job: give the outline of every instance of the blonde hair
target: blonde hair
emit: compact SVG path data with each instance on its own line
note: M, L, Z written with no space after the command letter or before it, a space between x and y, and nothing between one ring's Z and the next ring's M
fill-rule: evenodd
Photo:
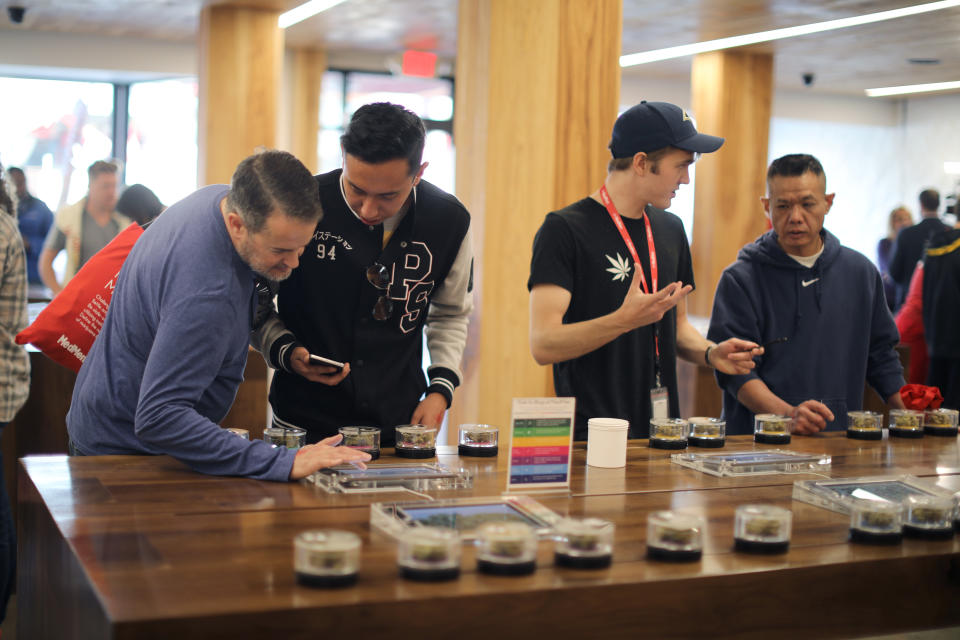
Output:
M906 206L901 205L894 208L890 213L888 217L888 238L891 240L895 240L898 232L894 227L898 212L906 212L912 224L913 220L912 213Z

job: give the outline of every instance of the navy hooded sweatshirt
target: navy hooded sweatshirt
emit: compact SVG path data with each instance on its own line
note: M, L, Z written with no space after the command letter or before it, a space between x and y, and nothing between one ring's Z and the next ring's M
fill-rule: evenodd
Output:
M862 409L865 379L885 401L904 385L902 367L894 348L900 337L885 301L881 277L875 266L863 255L841 245L836 237L824 229L821 233L825 248L812 268L805 267L784 252L772 230L740 250L737 261L724 271L717 287L708 338L718 342L734 336L764 344L784 336L788 340L768 347L764 355L757 358L757 367L746 375L715 374L723 392L723 415L729 435L753 433L753 413L736 399L740 387L752 378L760 378L774 394L794 406L811 399L825 403L836 418L826 429L846 428L847 411Z

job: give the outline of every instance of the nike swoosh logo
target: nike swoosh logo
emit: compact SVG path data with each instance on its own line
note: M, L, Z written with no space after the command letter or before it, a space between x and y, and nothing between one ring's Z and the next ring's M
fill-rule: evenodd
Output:
M801 283L803 287L807 287L820 279L819 277L808 281L802 281Z

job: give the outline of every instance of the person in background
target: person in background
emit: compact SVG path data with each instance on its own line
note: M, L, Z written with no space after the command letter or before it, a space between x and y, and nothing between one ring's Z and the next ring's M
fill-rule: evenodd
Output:
M896 302L895 309L899 309L905 299L913 272L917 264L923 257L926 244L933 235L949 228L939 219L940 193L933 189L926 189L920 193L919 198L921 221L902 230L898 235L892 251L889 268L890 275L896 284Z
M275 426L305 428L308 443L337 433L339 427L350 425L378 426L384 446L393 446L396 426L414 422L439 427L460 382L460 367L472 305L473 263L469 213L456 198L423 179L425 131L421 118L398 104L374 103L358 107L341 138L343 168L315 177L324 213L297 269L279 287L277 313L272 310L260 333L252 341L275 372L270 392ZM346 363L342 370L310 361L311 354ZM431 362L426 377L423 371L424 335Z
M878 242L877 251L877 263L884 285L884 291L888 307L891 311L895 311L896 284L889 274L889 265L893 246L899 232L913 224L912 214L909 209L901 205L891 211L888 220L888 234Z
M38 263L44 241L53 223L54 218L53 214L44 202L33 196L28 190L25 173L19 168L10 166L8 174L14 185L18 201L16 214L20 232L26 253L27 275L29 284L42 284Z
M276 448L261 440L247 441L216 425L227 415L243 377L258 300L258 277L279 281L290 275L322 214L315 181L308 170L288 152L264 151L240 162L229 185L209 185L173 205L143 233L125 260L101 330L77 376L67 420L70 451L76 455L168 454L199 472L280 481L300 479L325 466L369 460L369 454L337 445L340 435L295 452L284 447Z
M904 303L896 313L895 320L900 337L901 344L909 347L909 359L906 379L909 384L925 384L928 377L929 363L928 347L925 337L922 308L924 267L922 260L914 270Z
M0 178L0 364L0 439L4 427L9 423L24 404L29 394L30 374L30 361L24 347L15 343L14 338L28 324L26 261L20 234L13 216L13 204L4 182ZM16 534L6 487L2 453L0 450L0 624L4 620L10 595L14 587L16 556Z
M116 210L144 228L166 208L153 191L141 184L133 184L124 189L116 204Z
M556 395L576 397L575 439L587 439L588 419L600 416L628 419L630 438L647 438L651 417L680 417L676 365L677 357L735 374L752 370L754 343L731 338L718 344L705 339L687 318L685 297L693 288L692 259L681 219L666 211L681 184L689 184L689 168L701 154L715 152L725 139L698 133L690 116L676 104L645 101L627 110L615 120L609 146L612 156L603 186L590 195L546 216L534 239L528 287L530 294L530 349L538 364L552 364Z
M56 213L55 222L47 236L39 260L39 271L44 284L56 295L83 265L86 261L109 243L116 235L130 224L130 219L116 211L118 177L119 167L115 162L96 161L88 169L89 186L87 196L75 203L64 207ZM67 260L63 283L59 282L53 268L53 262L58 253L65 249L67 253Z
M767 195L760 200L774 228L740 251L736 262L725 269L718 283L708 337L714 339L739 334L762 344L774 342L763 354L756 369L745 375L716 374L723 392L723 413L729 434L752 434L754 414L769 413L793 416L795 433L808 436L825 429L844 429L848 411L862 409L865 379L892 408L904 408L899 392L904 383L901 365L895 347L899 340L896 327L883 296L882 281L876 268L863 254L841 245L838 238L822 227L836 194L826 192L826 176L818 159L806 154L790 154L772 161L767 173Z
M957 326L960 313L960 229L948 229L934 235L931 239L923 263L922 308L924 331L927 341L930 363L927 384L939 388L944 398L943 407L960 409L960 331Z

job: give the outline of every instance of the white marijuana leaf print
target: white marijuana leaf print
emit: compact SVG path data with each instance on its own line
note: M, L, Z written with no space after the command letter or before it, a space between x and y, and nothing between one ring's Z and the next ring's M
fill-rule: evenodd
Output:
M615 259L606 254L605 256L612 266L611 268L607 268L606 271L613 274L613 281L624 281L629 277L631 266L618 252Z

